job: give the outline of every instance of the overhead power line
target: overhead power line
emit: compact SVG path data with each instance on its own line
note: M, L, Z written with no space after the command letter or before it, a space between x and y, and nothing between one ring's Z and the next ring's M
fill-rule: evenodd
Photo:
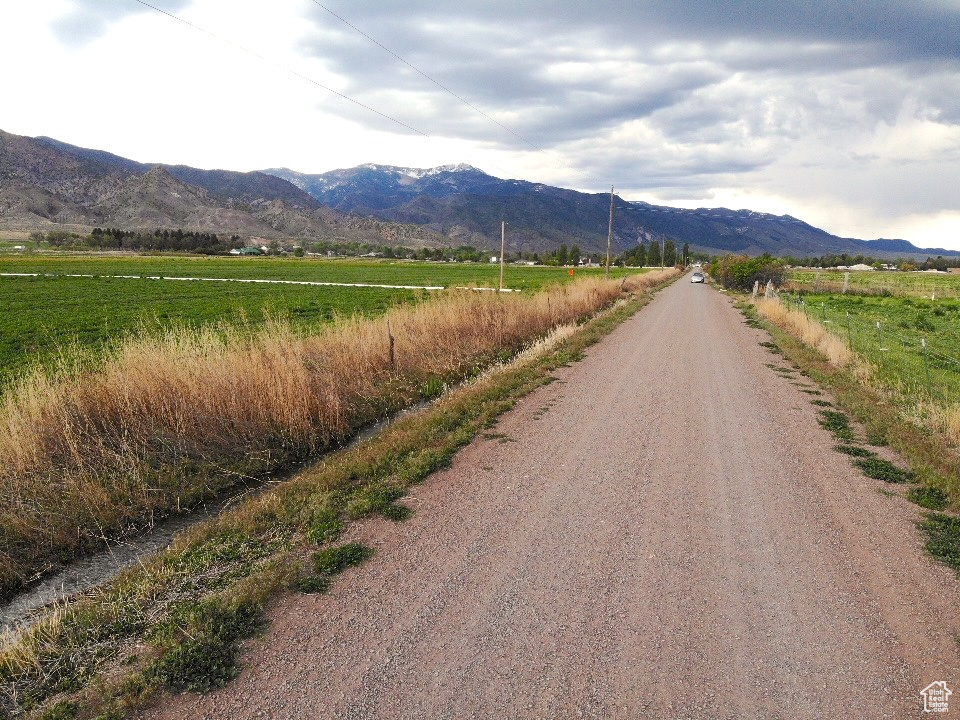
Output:
M345 94L327 86L304 74L269 58L253 50L210 31L177 15L149 3L144 0L134 0L140 4L228 45L248 54L272 66L290 74L339 97L359 107L386 119L427 139L434 139L431 135L415 127L392 116ZM506 177L511 173L501 167L487 161L486 164L500 172Z
M602 182L587 173L569 164L555 154L546 150L518 133L440 82L398 54L358 27L317 0L312 0L313 3L356 32L377 46L433 84L459 101L483 117L522 142L572 171L580 174L594 182Z
M319 82L312 78L284 65L264 56L257 52L235 42L219 36L208 30L170 12L142 0L134 0L140 4L173 19L209 36L255 57L260 60L310 83L357 106L392 122L423 137L430 138L430 135L402 121L364 103Z
M143 0L134 0L139 4L223 43L252 56L265 63L292 75L363 109L427 139L436 139L428 133L387 113L326 85L305 74L272 59L241 44L221 36L176 14ZM565 162L560 158L525 138L431 77L328 8L314 0L314 3L350 27L434 84L513 136L567 168L584 176L594 182L602 182L583 171ZM505 177L511 175L507 170L488 162L490 166L502 172Z

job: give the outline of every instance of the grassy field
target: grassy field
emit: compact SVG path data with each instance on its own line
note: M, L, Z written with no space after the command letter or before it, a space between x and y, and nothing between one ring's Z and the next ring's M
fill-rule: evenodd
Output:
M47 361L66 345L74 344L96 350L112 339L143 329L158 330L178 323L194 327L219 322L243 322L257 328L268 317L284 317L298 328L327 322L337 315L376 315L395 305L421 300L428 292L396 289L224 283L198 283L103 277L0 277L0 304L6 311L0 315L0 386L38 362ZM31 273L256 279L409 285L493 285L499 282L499 267L491 265L270 258L220 258L153 256L0 256L0 273ZM530 291L571 280L566 268L507 267L506 284ZM602 274L602 269L579 270L576 277Z
M949 297L956 298L960 297L960 274L944 273L869 271L850 271L849 289L853 292L871 294L890 294L898 296L931 297L942 298ZM838 293L842 291L844 282L844 271L820 270L794 270L789 272L787 280L787 289L811 292Z
M495 264L426 262L308 258L250 257L52 255L23 255L19 256L0 256L0 273L25 272L108 275L149 275L283 280L433 286L472 285L495 287L499 282L499 266ZM510 288L535 291L550 284L570 281L568 268L508 265L505 269L505 285ZM577 269L576 277L604 275L603 268ZM615 268L611 271L616 278L638 271Z
M950 298L933 301L924 298L827 294L808 294L803 296L805 310L835 333L848 340L851 348L876 367L884 379L913 395L927 394L953 402L960 402L960 300Z
M355 314L376 315L397 304L411 302L423 296L423 292L384 289L217 283L191 283L99 278L22 278L0 277L0 304L5 310L0 316L0 384L57 354L64 346L74 344L95 350L126 333L156 330L179 324L195 327L216 322L245 323L259 327L267 316L284 317L299 327L328 321L337 314Z

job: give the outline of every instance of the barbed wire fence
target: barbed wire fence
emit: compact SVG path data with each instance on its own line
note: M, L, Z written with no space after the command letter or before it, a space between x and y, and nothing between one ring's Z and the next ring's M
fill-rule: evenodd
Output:
M841 274L837 272L794 271L784 284L784 289L793 292L833 293L841 294L922 297L933 300L950 298L955 299L960 298L960 276L939 274L928 276L924 273L900 273L852 271Z
M915 400L921 400L947 408L960 406L960 359L955 352L960 346L960 327L953 328L944 323L923 329L909 326L906 322L882 314L883 307L865 308L862 314L830 302L830 297L812 297L793 291L778 292L779 299L790 308L800 311L818 322L835 335L844 339L852 350L876 367L882 376L895 379L901 393Z

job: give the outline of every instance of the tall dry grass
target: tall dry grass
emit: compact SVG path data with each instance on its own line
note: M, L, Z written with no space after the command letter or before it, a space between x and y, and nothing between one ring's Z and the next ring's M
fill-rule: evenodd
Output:
M809 318L805 313L789 308L777 298L759 298L754 302L758 312L764 317L819 351L836 367L847 367L855 362L856 357L844 340L830 333L819 323Z
M16 384L0 400L0 593L16 587L49 558L70 553L147 521L155 513L167 513L247 477L261 478L333 446L366 424L434 392L445 382L462 379L502 354L515 352L557 326L579 321L616 300L623 291L637 292L655 286L676 273L671 270L620 280L587 279L529 296L464 291L447 293L422 305L395 308L379 319L346 318L310 335L300 334L281 321L254 333L228 328L171 331L166 334L131 338L121 342L95 370L38 370Z

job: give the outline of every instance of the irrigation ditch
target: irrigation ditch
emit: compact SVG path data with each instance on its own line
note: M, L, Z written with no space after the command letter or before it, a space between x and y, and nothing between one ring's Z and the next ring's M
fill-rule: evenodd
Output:
M89 555L76 557L59 566L51 565L29 581L23 591L0 602L0 635L12 639L48 611L53 610L75 597L112 580L125 570L143 563L146 559L168 547L177 535L205 522L212 520L241 503L254 498L291 478L303 468L299 468L286 476L262 480L250 479L230 488L219 496L204 501L183 513L170 516L151 523L139 532L127 537L103 538L104 548ZM331 449L330 453L348 450L371 438L400 419L419 413L433 405L437 399L419 401L363 428L353 437L338 447ZM447 391L455 391L461 384Z

